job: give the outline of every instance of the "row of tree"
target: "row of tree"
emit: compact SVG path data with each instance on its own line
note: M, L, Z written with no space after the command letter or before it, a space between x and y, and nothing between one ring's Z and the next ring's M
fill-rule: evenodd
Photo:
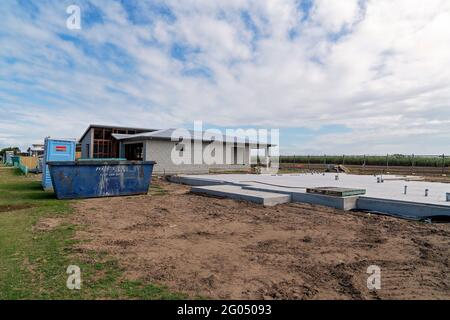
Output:
M436 167L446 167L450 166L450 156L442 155L425 156L393 154L393 155L380 156L358 155L334 155L312 156L308 155L294 156L280 156L280 163L323 164L364 165L387 166L413 166Z

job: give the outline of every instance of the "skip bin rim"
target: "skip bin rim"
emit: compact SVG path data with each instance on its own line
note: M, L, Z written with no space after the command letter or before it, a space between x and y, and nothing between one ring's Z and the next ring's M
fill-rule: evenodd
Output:
M154 161L142 161L120 160L111 160L107 161L97 160L88 161L84 160L85 161L53 161L47 162L48 165L57 166L76 166L109 165L153 165L157 163Z

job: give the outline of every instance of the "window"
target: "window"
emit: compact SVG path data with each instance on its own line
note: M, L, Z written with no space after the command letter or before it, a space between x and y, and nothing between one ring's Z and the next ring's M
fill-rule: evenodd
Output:
M136 143L132 144L125 144L125 158L128 160L138 160L142 161L143 159L143 143Z

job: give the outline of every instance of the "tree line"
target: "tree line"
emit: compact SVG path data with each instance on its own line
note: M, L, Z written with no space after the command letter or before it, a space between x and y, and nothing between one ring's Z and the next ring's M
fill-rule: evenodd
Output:
M447 156L443 154L441 155L412 155L395 154L391 155L324 155L300 155L280 156L280 163L307 164L307 163L314 164L330 164L355 165L394 166L412 166L435 167L443 167L450 166L450 155Z

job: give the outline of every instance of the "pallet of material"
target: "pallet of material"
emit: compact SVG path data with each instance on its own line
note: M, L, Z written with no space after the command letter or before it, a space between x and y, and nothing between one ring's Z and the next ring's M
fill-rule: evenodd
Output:
M343 188L337 187L319 187L317 188L307 188L306 191L308 193L320 194L324 195L340 197L343 197L359 195L364 195L367 191L364 189Z

